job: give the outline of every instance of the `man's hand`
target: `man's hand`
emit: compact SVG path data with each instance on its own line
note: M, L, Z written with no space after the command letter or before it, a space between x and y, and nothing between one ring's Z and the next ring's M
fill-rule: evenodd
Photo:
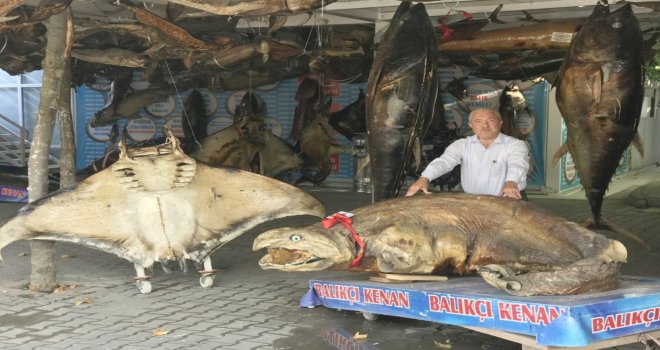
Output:
M506 181L504 184L502 189L500 193L500 196L508 197L517 199L521 199L521 195L516 182L514 181Z
M412 184L411 184L406 193L405 196L411 196L417 193L417 192L421 190L421 191L426 194L430 194L432 193L428 191L429 179L423 176L418 179Z

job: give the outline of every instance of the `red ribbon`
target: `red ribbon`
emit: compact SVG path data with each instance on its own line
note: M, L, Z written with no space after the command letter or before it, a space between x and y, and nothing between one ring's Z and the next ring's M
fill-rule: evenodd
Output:
M443 40L442 41L443 43L448 42L449 42L454 31L454 30L450 28L447 24L443 23L440 23L439 28L442 33Z
M441 31L443 39L442 38L442 43L450 42L451 38L451 37L454 32L445 21L446 21L446 18L445 18L439 22L439 30ZM473 19L473 15L466 11L459 10L455 11L463 15L467 20L471 20Z
M322 219L322 225L324 229L328 229L334 226L339 221L346 229L348 229L355 243L359 248L358 253L355 259L351 262L350 267L354 267L358 266L361 262L364 256L365 252L365 245L362 239L358 234L352 227L352 220L351 218L352 214L343 212L339 212Z

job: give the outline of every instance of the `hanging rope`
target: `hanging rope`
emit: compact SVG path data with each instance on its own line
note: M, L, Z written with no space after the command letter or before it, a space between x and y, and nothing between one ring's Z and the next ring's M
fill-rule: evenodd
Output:
M170 78L172 79L172 83L176 93L178 101L182 105L180 106L184 106L183 111L183 118L182 123L186 122L189 127L191 131L192 130L193 130L190 120L181 97L181 95L176 84L176 82L171 71L168 63L166 59L165 61L165 65L167 69ZM201 151L202 147L202 146L200 142L198 141L196 136L193 131L192 135L195 143L196 144L197 144Z

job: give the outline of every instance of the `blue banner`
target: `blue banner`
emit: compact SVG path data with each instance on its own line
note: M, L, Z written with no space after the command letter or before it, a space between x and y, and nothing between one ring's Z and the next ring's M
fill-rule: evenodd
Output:
M444 282L408 283L395 285L366 281L343 281L309 280L309 288L320 305L330 308L359 311L379 315L396 316L462 326L480 327L533 336L539 345L556 346L584 346L595 342L627 335L650 332L660 329L660 279L626 276L621 278L621 286L616 290L578 295L518 297L509 295L488 285L479 277L457 277Z
M28 200L28 192L26 188L13 187L13 186L0 185L0 202L22 202L26 203Z

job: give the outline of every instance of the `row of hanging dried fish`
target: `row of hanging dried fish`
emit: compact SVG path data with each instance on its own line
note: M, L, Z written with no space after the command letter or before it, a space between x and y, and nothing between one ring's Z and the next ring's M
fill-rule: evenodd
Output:
M153 84L173 80L186 84L218 90L236 90L270 83L310 72L322 73L328 79L365 83L372 62L374 29L372 25L328 26L312 26L318 21L313 11L336 1L320 0L279 1L251 0L245 1L231 0L215 1L183 0L169 1L165 10L157 11L146 5L136 6L127 1L96 0L110 16L106 18L75 18L75 45L73 51L73 77L75 85L94 84L99 77L113 80L125 71L141 71ZM485 25L504 22L497 19L501 5L487 18L464 18L458 21L452 16L442 16L434 28L440 53L438 66L457 64L471 67L473 76L499 80L530 79L549 72L556 72L573 36L585 18L548 21L537 19L528 14L521 25L485 30ZM46 19L71 5L71 0L43 0L35 7L26 5L27 0L9 0L0 5L0 68L13 75L40 69L45 43ZM239 18L256 18L268 23L267 28L237 28ZM307 12L311 16L306 23L288 23L292 15ZM650 37L645 50L647 59L658 52L652 48L658 37Z
M174 81L186 86L204 87L216 90L235 90L271 83L313 71L325 74L329 79L365 81L373 54L373 25L341 27L283 27L289 15L314 10L335 1L322 0L276 1L223 1L221 6L216 2L178 0L168 2L167 18L162 17L143 6L137 6L127 1L108 2L108 6L115 6L117 16L112 18L74 18L75 29L72 66L74 85L93 84L100 78L114 80L126 72L140 71L152 84L161 85ZM25 1L5 1L0 7L0 44L4 41L0 55L0 68L13 75L40 69L45 45L46 20L52 15L63 11L71 4L71 0L57 0L43 1L36 7L25 5ZM268 15L269 29L237 28L239 16ZM184 12L190 8L207 12L203 17L186 16Z

